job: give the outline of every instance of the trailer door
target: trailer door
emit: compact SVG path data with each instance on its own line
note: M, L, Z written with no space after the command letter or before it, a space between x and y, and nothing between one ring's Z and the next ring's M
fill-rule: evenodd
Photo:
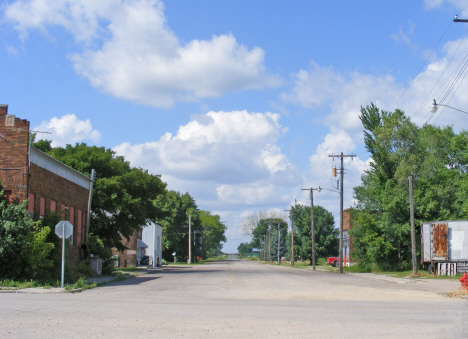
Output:
M437 259L446 260L448 259L448 240L447 242L448 234L448 228L447 224L441 223L431 223L432 243L432 247L433 259Z

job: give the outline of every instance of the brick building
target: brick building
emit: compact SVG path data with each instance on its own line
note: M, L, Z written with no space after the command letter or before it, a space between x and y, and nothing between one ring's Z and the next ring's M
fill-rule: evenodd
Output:
M0 181L3 187L5 196L10 202L19 203L28 198L28 210L34 220L38 220L45 216L49 211L62 214L63 218L70 221L74 228L72 242L78 257L81 244L86 243L89 190L91 179L35 148L30 145L30 122L8 114L8 105L0 105Z
M153 267L159 266L162 258L162 228L160 224L151 223L151 224L141 228L137 231L135 231L128 241L123 236L121 242L127 248L122 252L118 252L116 248L112 249L116 264L119 267L127 267L140 265L140 261L143 256L149 256L149 264Z

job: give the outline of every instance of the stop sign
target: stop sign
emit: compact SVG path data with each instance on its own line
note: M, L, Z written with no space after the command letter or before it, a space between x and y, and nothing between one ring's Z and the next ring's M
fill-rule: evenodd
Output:
M72 235L73 233L73 225L68 221L60 221L55 227L55 232L59 238L62 238L63 235L65 239L66 239Z

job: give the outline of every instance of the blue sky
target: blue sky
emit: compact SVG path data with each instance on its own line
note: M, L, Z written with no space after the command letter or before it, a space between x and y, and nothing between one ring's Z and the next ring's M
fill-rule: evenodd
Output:
M345 207L353 204L352 187L360 183L360 176L370 160L362 144L362 128L358 119L360 106L373 102L386 111L401 107L419 126L428 120L427 111L432 99L447 97L445 104L464 109L468 107L467 85L463 75L449 93L448 88L468 52L468 42L463 39L468 29L468 24L451 23L455 14L468 17L468 1L444 0L378 2L372 1L213 1L101 0L29 1L4 1L1 7L0 40L0 103L9 105L9 113L30 121L35 130L50 131L54 145L83 142L112 148L138 166L161 175L171 189L190 192L201 208L220 214L228 226L226 251L235 251L240 241L248 241L242 230L242 220L259 211L284 211L295 199L308 200L301 187L336 187L336 179L331 177L333 163L327 154L343 152L358 156L345 164ZM457 130L468 128L461 113L445 110L429 121L438 125L454 125ZM314 202L332 211L339 224L339 199L335 193L323 191L314 195Z

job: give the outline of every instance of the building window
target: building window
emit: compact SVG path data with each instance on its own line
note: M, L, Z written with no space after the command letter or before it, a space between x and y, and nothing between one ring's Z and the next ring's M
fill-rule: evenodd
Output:
M56 201L52 200L51 199L50 206L50 210L51 212L55 212L56 210Z
M39 215L41 218L41 216L43 217L45 213L45 199L44 197L40 197L40 206L39 213L40 211Z

